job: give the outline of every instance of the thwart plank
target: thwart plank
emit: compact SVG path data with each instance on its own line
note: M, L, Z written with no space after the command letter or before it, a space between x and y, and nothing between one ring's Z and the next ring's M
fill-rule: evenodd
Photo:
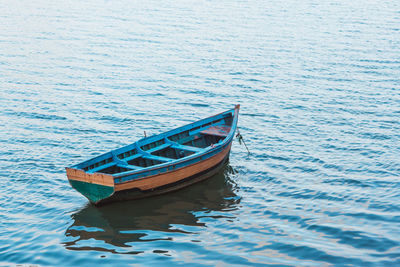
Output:
M200 133L210 135L218 136L222 137L226 137L229 133L231 128L230 127L225 125L220 125L222 126L212 126L200 132Z

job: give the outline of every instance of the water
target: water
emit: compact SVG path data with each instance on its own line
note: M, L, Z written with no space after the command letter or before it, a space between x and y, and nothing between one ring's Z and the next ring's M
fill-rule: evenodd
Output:
M273 264L293 266L336 265L379 266L400 264L400 37L400 5L398 1L237 1L50 1L2 0L0 7L0 260L3 265L28 264L57 266L100 265L187 265L246 265ZM229 164L220 174L205 182L177 192L145 200L113 204L99 208L89 205L86 199L68 185L64 167L142 138L144 129L149 134L159 133L233 107L237 102L242 105L239 126L252 154L248 157L244 147L234 142Z

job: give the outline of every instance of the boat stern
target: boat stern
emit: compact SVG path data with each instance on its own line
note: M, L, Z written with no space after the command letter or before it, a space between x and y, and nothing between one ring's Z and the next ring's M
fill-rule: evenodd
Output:
M69 182L73 188L85 196L88 200L94 204L98 203L102 200L108 198L114 194L114 180L113 176L105 174L99 173L95 173L91 174L87 173L82 170L71 168L66 168L66 171Z

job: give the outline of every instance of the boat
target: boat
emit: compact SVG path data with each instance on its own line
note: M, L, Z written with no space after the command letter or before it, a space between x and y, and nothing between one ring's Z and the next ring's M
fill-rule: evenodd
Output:
M67 168L66 172L70 185L88 199L92 204L99 205L116 201L129 200L152 196L174 191L203 180L215 175L229 158L232 142L236 132L240 105L236 105L234 108L215 115L157 135L146 137L126 146L111 151Z

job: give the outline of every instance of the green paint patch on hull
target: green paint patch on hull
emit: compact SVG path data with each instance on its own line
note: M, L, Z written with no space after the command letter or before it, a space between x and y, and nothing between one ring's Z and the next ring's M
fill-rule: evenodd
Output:
M114 187L107 186L79 181L73 180L69 180L70 183L72 187L89 199L89 201L95 204L100 201L113 195L114 191Z

